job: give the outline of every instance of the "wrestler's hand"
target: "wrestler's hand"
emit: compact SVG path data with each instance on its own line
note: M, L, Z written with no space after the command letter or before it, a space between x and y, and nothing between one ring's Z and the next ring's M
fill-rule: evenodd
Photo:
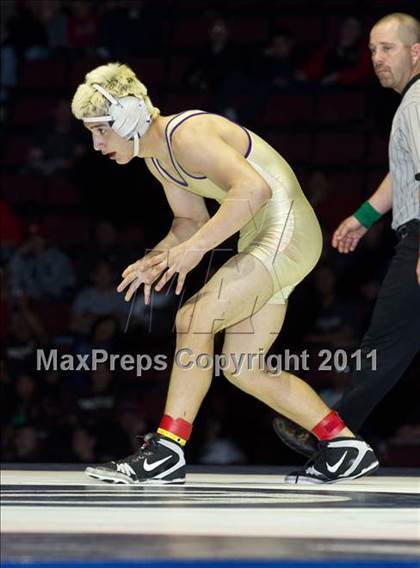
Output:
M420 254L418 257L416 269L417 279L419 286L420 284Z
M129 287L125 294L125 300L130 301L134 293L142 283L144 286L144 294L145 304L148 304L150 299L152 284L160 275L162 271L155 267L147 267L145 263L149 260L147 256L126 267L122 275L123 280L117 288L117 291L121 293L129 286Z
M175 293L180 294L184 285L187 274L200 263L205 253L205 250L199 250L190 247L187 241L168 250L154 256L147 260L146 267L155 268L160 272L167 269L155 287L155 291L160 291L167 282L173 277L175 273L178 273L177 283Z
M350 216L343 221L338 227L334 233L332 239L332 247L337 248L340 253L346 253L353 252L357 246L361 238L367 233L368 229L363 226L354 216Z

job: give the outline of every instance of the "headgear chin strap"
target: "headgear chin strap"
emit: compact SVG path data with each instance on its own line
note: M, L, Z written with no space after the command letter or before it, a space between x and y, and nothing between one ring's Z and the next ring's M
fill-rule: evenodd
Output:
M129 140L133 139L134 145L134 152L133 156L137 156L139 149L139 140L147 131L152 121L151 115L144 102L140 99L134 96L126 96L117 99L103 87L98 84L92 84L92 87L102 94L110 103L109 111L108 115L102 116L83 118L84 122L100 122L102 121L111 122L111 128L121 137Z

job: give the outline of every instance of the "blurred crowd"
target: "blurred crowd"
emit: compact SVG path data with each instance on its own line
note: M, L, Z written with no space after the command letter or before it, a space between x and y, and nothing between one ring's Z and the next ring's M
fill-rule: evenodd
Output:
M94 155L88 136L70 114L70 99L85 71L110 60L128 61L148 87L152 99L165 115L188 108L204 108L245 124L270 141L292 165L322 224L326 245L319 265L291 297L286 328L272 348L273 353L308 351L312 369L299 373L315 387L328 404L333 405L342 394L381 281L394 244L388 218L375 225L354 254L342 257L329 246L332 233L338 222L353 211L387 171L386 137L397 100L378 90L371 73L366 31L379 14L372 2L371 12L355 15L335 4L337 10L314 10L323 2L301 2L310 15L309 20L294 3L267 2L267 13L262 14L258 2L203 2L112 0L101 2L54 0L2 0L1 5L1 70L0 103L2 169L0 273L1 279L1 445L3 462L96 462L126 455L137 446L139 437L155 427L162 412L170 370L125 371L100 364L92 371L76 368L39 370L39 352L89 356L93 349L102 349L114 354L165 354L170 364L174 349L173 324L179 301L170 288L153 296L151 306L145 306L140 293L132 309L116 291L122 270L160 240L169 227L170 215L159 187L138 160L122 169ZM299 460L277 441L271 430L272 412L217 377L195 425L195 432L188 448L190 462L206 464L283 463ZM404 380L366 423L365 434L378 450L385 465L420 466L419 365L416 360ZM336 369L320 369L322 348L345 354ZM208 270L205 265L190 275L186 294L191 294L202 284ZM215 270L229 253L215 255ZM235 250L233 238L223 248Z

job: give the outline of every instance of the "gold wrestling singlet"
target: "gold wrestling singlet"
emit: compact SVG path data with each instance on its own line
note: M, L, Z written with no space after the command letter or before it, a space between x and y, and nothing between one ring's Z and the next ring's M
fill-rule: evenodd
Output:
M244 157L248 162L264 179L272 190L272 198L252 218L241 230L238 245L238 252L251 254L256 257L266 266L273 279L273 295L268 303L285 303L294 288L314 267L319 259L322 248L322 233L314 211L307 200L293 171L289 165L272 147L256 134L242 127L248 138L248 147ZM180 187L206 198L210 198L222 203L227 193L205 177L194 176L185 171L177 162L172 151L172 137L177 128L187 120L203 114L210 114L203 111L194 110L183 112L173 117L167 125L165 134L172 165L177 173L177 178L165 170L156 158L152 158L151 162L161 176Z

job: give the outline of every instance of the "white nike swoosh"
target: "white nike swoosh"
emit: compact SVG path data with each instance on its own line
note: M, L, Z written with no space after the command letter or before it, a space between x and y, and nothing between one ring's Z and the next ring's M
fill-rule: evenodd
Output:
M173 456L168 456L151 464L148 463L146 458L143 464L144 470L147 472L153 471L155 469L172 457Z
M332 473L334 473L338 470L340 466L343 462L348 452L346 451L341 458L337 463L331 466L328 462L326 464L327 470Z

